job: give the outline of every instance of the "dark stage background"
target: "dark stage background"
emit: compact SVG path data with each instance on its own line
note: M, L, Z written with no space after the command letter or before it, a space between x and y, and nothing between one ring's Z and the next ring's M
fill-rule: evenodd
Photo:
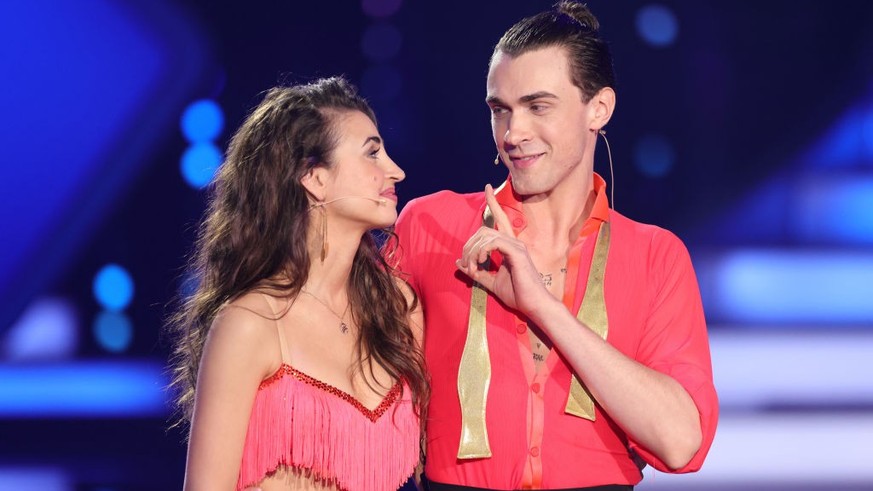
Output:
M548 7L546 1L448 1L374 0L325 2L87 1L13 0L0 4L0 218L0 489L117 491L181 488L185 454L182 433L169 427L166 363L170 342L160 333L170 299L187 291L183 265L205 203L203 191L233 131L268 87L342 73L359 86L375 108L390 155L408 174L398 189L401 202L442 189L471 192L506 178L504 168L491 165L495 154L484 97L486 65L495 41L512 22ZM864 1L660 2L591 0L613 49L618 77L616 115L607 127L615 165L615 207L627 216L671 229L687 243L698 273L712 337L714 369L723 407L722 421L708 463L698 475L674 477L648 471L639 489L743 490L748 489L873 489L873 230L873 3ZM598 144L596 171L608 177L606 150Z

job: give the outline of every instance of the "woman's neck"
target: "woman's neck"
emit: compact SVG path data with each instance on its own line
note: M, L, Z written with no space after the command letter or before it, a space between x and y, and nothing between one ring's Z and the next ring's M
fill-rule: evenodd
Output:
M310 261L308 278L304 287L311 293L327 298L345 297L354 259L361 244L362 235L358 233L351 233L347 227L328 227L326 240L322 241L322 233L320 229L315 233L309 233L308 249ZM319 218L315 218L314 222L318 224Z

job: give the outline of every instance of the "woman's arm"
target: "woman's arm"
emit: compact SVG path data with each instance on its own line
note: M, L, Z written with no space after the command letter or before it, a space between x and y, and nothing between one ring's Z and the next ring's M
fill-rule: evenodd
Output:
M409 324L419 348L423 348L424 323L422 307L420 299L417 299L415 307L409 314ZM415 298L415 294L411 286L407 282L400 278L395 277L398 286L403 293L409 306Z
M424 324L422 306L420 301L417 301L414 309L409 314L409 324L415 338L416 343L419 349L423 349ZM397 283L406 298L408 304L411 305L415 296L413 290L409 284L400 278L396 278ZM422 479L424 472L423 458L416 467L413 477L417 490L423 490Z
M233 304L223 309L214 321L207 337L199 368L184 485L185 491L214 490L233 490L236 486L250 413L258 386L262 380L278 367L279 359L275 323L256 314L244 304L252 302L250 297L238 300L235 304L242 303L241 308ZM261 305L256 311L266 310Z

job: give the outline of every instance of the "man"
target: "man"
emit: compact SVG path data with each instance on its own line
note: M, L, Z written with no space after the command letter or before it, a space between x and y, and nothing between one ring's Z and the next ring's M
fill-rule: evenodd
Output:
M399 266L419 295L425 321L425 353L431 374L432 395L427 424L426 474L431 490L483 489L630 489L641 480L644 463L666 472L691 472L700 468L714 436L718 409L712 378L708 341L698 287L687 251L679 239L664 229L635 222L610 209L603 179L593 172L595 140L611 117L616 102L611 54L598 34L598 22L584 5L565 1L552 10L521 21L507 31L494 49L487 80L487 97L498 156L509 170L510 178L496 190L462 196L444 191L409 202L397 222Z

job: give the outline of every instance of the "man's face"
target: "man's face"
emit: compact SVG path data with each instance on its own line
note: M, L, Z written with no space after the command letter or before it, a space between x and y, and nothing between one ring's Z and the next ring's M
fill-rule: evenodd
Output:
M592 172L593 158L585 159L586 147L593 144L589 128L592 115L588 104L583 103L581 90L572 83L569 64L565 50L559 47L549 47L525 53L514 58L500 52L493 57L487 80L487 102L490 108L493 137L502 160L507 166L512 176L514 191L523 196L548 194L569 177Z

